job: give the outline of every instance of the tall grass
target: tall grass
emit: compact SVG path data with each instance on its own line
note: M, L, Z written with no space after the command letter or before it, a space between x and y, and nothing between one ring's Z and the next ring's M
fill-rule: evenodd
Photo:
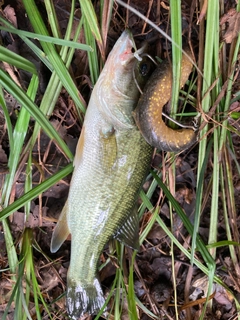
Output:
M0 218L3 226L8 259L9 271L13 285L11 295L2 320L7 319L7 314L13 301L15 306L14 319L33 319L30 308L30 301L34 301L35 307L34 318L41 319L42 307L48 314L50 319L54 319L54 313L51 309L51 304L47 303L39 286L35 273L32 247L36 245L33 232L27 228L23 231L19 248L15 243L10 230L8 217L23 206L26 220L30 212L30 202L59 181L71 173L73 156L70 150L49 121L63 86L76 106L79 122L83 121L86 105L84 99L75 84L69 71L75 48L87 50L91 82L95 84L106 58L106 41L114 5L113 1L100 1L100 18L96 13L91 1L87 0L80 1L82 16L74 33L73 40L69 40L73 30L75 3L73 0L67 29L63 40L53 4L50 0L45 1L46 10L52 37L50 37L48 30L33 0L23 0L23 4L32 25L33 33L17 30L5 18L0 18L0 29L18 34L52 73L39 107L35 102L39 81L37 70L31 62L0 46L0 59L17 68L31 72L31 80L26 91L20 87L0 68L0 103L4 113L9 141L8 173L2 185ZM234 82L235 68L239 51L240 38L239 33L228 46L221 38L220 17L223 13L224 1L212 0L207 4L206 16L199 21L199 36L198 59L195 65L198 76L197 89L193 78L191 87L195 89L196 97L185 94L195 106L200 118L199 145L198 156L195 216L193 225L186 216L183 210L174 197L175 175L175 156L168 154L163 158L162 168L170 161L169 174L165 174L164 180L160 169L154 169L149 172L150 187L145 193L142 189L140 194L142 202L139 211L140 219L147 210L152 216L140 236L140 243L143 244L153 224L157 223L171 240L172 264L173 275L175 261L173 253L176 246L191 263L208 276L209 282L207 300L211 295L214 282L220 284L230 292L224 282L215 275L217 249L221 246L228 246L231 258L236 274L240 276L239 264L240 252L234 245L239 243L239 233L236 224L228 221L237 221L237 213L235 201L231 158L235 162L239 174L240 169L234 151L231 132L237 131L229 125L229 106L240 97L239 90L234 100L231 93ZM126 260L125 249L122 244L116 243L111 251L116 257L117 271L107 301L114 297L114 319L120 319L124 300L128 303L129 319L139 319L139 310L158 320L158 314L143 304L137 297L134 291L134 277L138 272L135 259L136 251L129 254L128 269ZM33 165L32 151L40 131L42 129L71 163L33 189L32 173L31 169ZM174 82L173 86L172 113L176 115L179 92L179 80L182 41L181 24L182 19L181 2L172 0L170 4L170 14L172 50ZM192 239L191 248L186 249L175 235L173 229L173 211L179 216ZM204 209L207 197L211 197L210 223L208 243L203 242L198 233L201 216ZM167 227L160 215L160 205L154 202L154 193L159 188L167 199L171 212L171 228ZM22 106L14 126L11 121L7 106L5 102L3 89L9 92ZM11 196L12 189L19 174L24 169L27 177L23 197L12 201ZM220 205L223 209L226 232L226 242L218 242L218 213ZM25 145L25 139L29 129L30 116L36 121L29 141ZM178 319L178 300L176 286L173 276L175 310L175 318ZM84 29L86 45L76 43L82 28ZM41 50L29 39L38 38L41 45ZM211 179L205 182L206 170L211 170ZM205 319L206 302L200 318ZM237 309L240 313L239 302L235 299ZM208 163L212 161L212 169L208 168ZM240 3L235 8L240 12ZM208 194L203 193L205 189L209 190ZM102 315L100 311L96 319Z

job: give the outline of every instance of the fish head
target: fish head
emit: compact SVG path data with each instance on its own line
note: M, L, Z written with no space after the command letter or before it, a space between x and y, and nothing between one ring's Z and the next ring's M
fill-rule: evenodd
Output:
M145 44L139 49L137 51L131 30L125 30L115 44L109 55L104 67L101 73L97 84L96 90L99 108L107 121L113 124L113 128L130 128L136 125L135 124L132 116L132 112L135 108L140 95L140 89L150 76L150 72L146 67L146 63L145 59L138 58L147 51L147 45Z
M108 63L111 76L112 76L111 81L122 95L125 95L135 100L139 98L140 94L139 86L140 87L145 84L148 79L150 75L150 68L151 62L145 57L141 58L141 54L142 55L146 53L148 49L147 43L145 43L137 50L131 31L127 29L123 33L116 43L108 58Z

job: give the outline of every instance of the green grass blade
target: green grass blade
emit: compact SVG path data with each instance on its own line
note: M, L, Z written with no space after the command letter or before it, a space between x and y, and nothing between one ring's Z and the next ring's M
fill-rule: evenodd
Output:
M140 236L139 242L141 246L154 224L159 213L159 207L154 208L152 205L149 199L146 201L148 197L147 195L143 195L141 192L141 198L145 203L146 207L150 210L152 210L154 209L153 214L150 221L148 223L146 227Z
M25 37L39 40L43 45L44 48L48 47L48 50L45 50L49 53L49 50L54 49L55 52L55 46L54 48L53 44L61 46L65 46L70 47L81 50L93 52L93 48L88 45L63 39L52 37L51 36L38 33L34 33L13 28L6 27L0 26L0 30L1 30L19 35L21 37ZM52 59L51 54L46 54L48 55L46 56L50 55L51 57L50 59ZM0 21L4 21L1 17ZM60 59L56 56L55 57L56 59ZM53 56L54 58L54 53Z
M46 57L44 52L40 49L30 40L27 37L19 35L20 37L28 46L36 55L39 59L41 61L46 65L49 70L53 71L52 65ZM14 33L18 32L18 29L14 28L9 22L5 20L1 17L0 18L0 22L4 23L6 25L10 28L11 32L15 32Z
M19 114L15 127L12 138L13 140L11 146L8 164L9 168L9 172L6 176L2 194L2 200L4 203L4 207L8 206L10 195L14 180L17 167L28 127L30 116L26 109L22 108ZM18 260L16 250L14 245L12 236L8 224L8 223L5 219L1 222L3 223L4 233L7 250L8 260L10 269L14 280L19 277L18 270ZM27 93L30 97L34 99L37 91L38 85L38 79L36 75L33 75ZM18 318L22 318L22 301L19 290L16 291L15 301L16 307L14 313L15 318L16 313Z
M48 20L53 36L58 39L58 38L62 38L60 28L57 17L56 12L55 10L53 1L49 0L45 0L44 2L46 9ZM72 1L72 4L76 3L74 2L76 1Z
M93 33L94 37L99 44L100 48L102 47L102 40L100 32L100 30L96 15L94 8L91 1L89 0L82 0L80 1L79 1L82 11L85 17L87 17L88 23L92 33Z
M195 210L194 225L194 229L192 237L192 252L191 265L193 262L194 253L196 246L196 242L197 236L200 220L201 209L202 199L203 188L204 180L204 176L207 165L208 160L212 145L212 141L210 139L210 141L205 152L205 156L203 160L204 160L201 166L201 171L199 167L199 175L197 183L196 194L196 203Z
M39 304L42 303L44 309L48 315L49 319L52 319L50 312L42 294L38 282L35 271L34 263L34 259L32 250L33 244L33 230L29 228L25 230L25 233L27 238L27 242L29 249L28 253L29 251L28 264L29 272L31 275L31 281L33 292L35 307L36 314L38 320L42 320L41 311Z
M58 76L54 71L48 83L47 88L45 92L40 105L40 109L47 117L51 116L55 106L61 90L62 86ZM64 62L66 62L66 67L69 68L74 52L73 48L68 49L67 47L63 47L60 52L61 57ZM72 5L71 12L68 25L66 32L66 38L69 38L71 34L71 29L74 13L75 8L73 4ZM31 149L33 146L37 138L40 129L40 125L36 122L34 129L33 135L31 140L29 144ZM82 18L75 30L75 34L73 40L76 41L79 37L81 31L82 25ZM85 103L80 94L79 96L80 100L85 112ZM77 107L77 109L80 121L83 122L82 115Z
M213 283L215 270L215 262L209 252L207 248L200 237L196 234L196 242L197 248L201 254L208 268L207 275L208 273L209 282L207 295L207 299L208 299L212 292ZM160 187L163 191L170 202L175 209L177 214L179 215L185 227L191 236L193 236L194 229L189 220L178 203L169 191L165 185L159 178L156 174L156 173L152 171L153 176L157 181ZM205 304L200 319L202 320L205 314L207 306L207 304ZM176 245L176 240L173 235L172 237L171 235L171 239ZM159 216L157 216L157 220L159 221ZM193 252L191 256L192 258L193 254ZM161 222L161 226L162 228L162 224ZM193 262L195 261L193 258Z
M71 10L68 22L67 28L65 33L64 40L70 41L68 40L70 40L72 36L74 19L75 7L75 2L77 1L73 0L71 6ZM82 17L76 29L75 30L75 34L72 42L78 42L80 32L82 24ZM60 53L60 54L63 60L67 62L63 52ZM69 46L69 50L68 50L65 52L72 51L72 55L74 52L73 47ZM56 30L55 32L61 34L59 33L61 32ZM46 1L46 4L51 1L47 0L49 1ZM56 20L55 24L59 23ZM67 64L66 62L66 66L68 67ZM93 50L91 47L91 51ZM72 61L72 60L73 59L69 60Z
M229 101L231 100L232 92L232 88L234 81L234 72L236 64L238 61L238 57L240 49L240 33L238 36L234 50L233 58L230 67L231 72L230 73L228 76L228 83L224 105L223 112L227 112L229 111L229 107L234 101L233 102ZM221 151L226 140L227 130L228 124L228 120L226 119L222 124L222 128L221 133L219 150L220 149ZM238 99L239 101L240 97L238 94Z
M212 180L213 178L212 189L211 209L210 218L211 216L209 230L208 245L217 241L218 221L218 213L219 191L219 172L220 168L219 163L219 150L218 148L219 144L218 129L217 127L214 131L213 136L213 169ZM210 253L215 260L216 256L216 250L215 248L211 248Z
M228 246L240 246L240 243L235 241L223 240L221 241L220 241L210 244L206 245L207 248L218 248Z
M12 81L4 71L0 70L0 84L11 94L16 98L23 107L27 109L27 110L35 120L39 123L42 128L50 138L57 142L58 145L63 152L71 159L73 158L73 157L69 149L66 145L65 143L60 137L54 128L48 120L41 111L34 103L25 93L22 89L18 87L14 81Z
M152 174L154 178L157 182L160 187L163 191L170 202L175 209L177 214L179 215L185 227L191 236L193 236L193 232L194 230L192 225L188 218L183 211L181 207L174 197L172 195L164 183L159 178L153 170ZM196 241L197 247L207 265L213 266L216 264L215 263L206 247L201 238L197 235L196 237Z
M32 188L32 154L30 153L28 157L28 160L26 168L26 177L24 187L24 192L25 194L31 190ZM28 218L30 213L31 208L30 210L31 205L30 201L25 204L24 213L25 211L25 222Z
M226 232L227 238L229 243L233 242L232 239L232 234L230 224L228 211L227 206L227 201L226 196L224 196L222 200L223 206L223 211L225 223ZM230 257L231 255L232 262L235 267L238 263L238 260L236 254L235 249L233 245L229 245ZM226 195L226 191L224 175L224 170L222 166L220 168L220 172L221 186L222 194L225 195Z
M37 71L35 65L31 62L30 61L7 49L1 46L0 47L0 61L3 61L8 63L20 69L25 70L31 73L37 75Z
M149 317L153 319L157 319L159 320L159 316L157 316L150 311L150 310L146 308L140 300L135 296L135 298L136 302L140 309L142 309L144 313L148 315Z
M85 16L84 21L84 30L86 41L86 42L94 48L94 51L92 52L88 52L88 59L90 72L91 78L92 83L94 84L96 83L99 76L99 68L98 61L97 50L95 40L91 32L91 30L87 19Z
M4 235L6 247L8 258L8 262L10 270L12 276L11 276L13 281L16 281L17 277L18 261L17 255L13 241L11 232L7 221L4 219L2 222L4 233Z
M179 47L181 48L182 46L182 25L181 20L182 22L181 9L181 1L171 0L170 1L170 5L171 27L171 34L173 42L172 47L172 70L173 76L172 91L172 95L171 104L172 102L171 111L173 116L177 113L178 105L178 101L180 86L180 81L181 65L182 53Z
M11 214L16 211L23 206L29 201L30 201L39 196L39 194L43 193L45 191L50 188L60 180L62 179L72 172L73 168L72 164L69 164L63 169L58 172L37 186L35 187L30 191L25 194L19 198L14 202L0 212L0 220L7 217Z
M4 311L4 313L1 320L7 320L9 319L8 314L9 311L12 303L13 303L15 295L17 294L17 291L19 287L20 279L21 281L20 277L18 277L13 287L13 288L10 298L6 307Z
M40 109L47 117L51 116L60 93L62 86L58 76L55 72L53 72L46 90L41 102ZM62 47L60 54L63 61L66 62L66 67L69 68L74 52L73 48L68 49L67 47ZM36 122L34 130L31 141L29 143L28 147L31 149L34 145L38 135L40 129L40 125ZM71 12L68 25L66 32L66 38L69 38L71 34L71 28L73 20L75 7L73 3L72 5ZM78 38L81 31L82 25L82 18L75 30L75 34L73 39L75 42ZM83 99L80 94L81 104L83 105L85 111L85 104ZM78 112L79 118L82 123L82 113ZM79 111L78 107L77 111Z
M129 319L136 320L138 320L138 316L136 306L135 294L134 287L134 263L137 252L135 251L134 250L132 257L129 271L128 286L128 292L127 296L128 304L128 309Z
M57 52L54 45L51 43L47 43L43 41L40 41L42 47L45 53L52 65L55 71L63 85L66 89L76 105L84 113L85 109L79 98L79 94L75 84L61 58ZM44 24L41 16L35 3L35 1L31 0L23 0L23 3L35 32L43 35L48 37L48 32Z
M151 183L150 187L148 189L146 195L145 193L142 189L140 192L140 196L143 202L142 203L139 210L139 217L141 218L143 215L147 207L149 209L151 206L152 205L149 199L151 199L155 191L158 184L157 184L156 180L153 180ZM148 176L151 178L151 175ZM158 176L161 177L161 175Z
M10 150L13 149L14 142L13 139L13 130L11 121L9 113L7 107L4 97L3 89L0 83L0 104L3 111L4 116L7 129L8 134L9 144Z
M214 47L216 48L215 42L217 37L218 23L218 18L219 10L218 12L219 0L213 0L208 2L207 15L207 19L205 44L204 51L204 72L203 77L202 98L203 96L202 104L202 108L204 112L208 112L211 104L211 95L209 91L210 84L211 84L214 78L213 71L212 67L214 63L213 59ZM194 254L195 244L195 235L198 231L201 211L201 205L200 205L203 193L203 180L201 176L204 169L203 167L204 165L206 154L208 124L200 131L199 138L198 167L197 177L198 193L198 206L196 205L195 217L194 230L194 237L192 241L192 255Z
M13 138L12 149L10 150L9 161L8 159L9 174L7 174L3 190L3 195L2 197L4 202L4 206L7 206L9 199L14 179L21 153L24 141L28 128L29 124L30 116L29 112L23 107L20 111L15 127L13 134ZM36 94L38 86L38 78L35 74L31 80L29 86L27 94L29 97L29 99L35 99Z

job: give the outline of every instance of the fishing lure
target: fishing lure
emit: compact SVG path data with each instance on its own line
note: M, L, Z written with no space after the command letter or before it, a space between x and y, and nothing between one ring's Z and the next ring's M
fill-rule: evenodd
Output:
M147 142L154 147L166 151L180 152L192 146L197 141L197 134L195 130L188 128L174 130L166 125L162 118L162 111L165 104L170 100L172 91L172 71L168 60L166 60L157 67L150 77L144 88L143 93L140 98L137 107L134 111L133 114L136 124ZM180 88L184 85L188 78L192 70L192 64L188 57L183 54L181 69ZM187 54L191 56L190 50L187 50Z

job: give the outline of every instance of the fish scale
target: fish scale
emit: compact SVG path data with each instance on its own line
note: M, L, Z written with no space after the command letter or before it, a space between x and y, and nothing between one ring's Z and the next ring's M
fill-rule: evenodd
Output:
M102 251L105 245L114 234L116 234L119 228L124 222L132 211L136 201L141 186L150 164L152 152L152 147L147 144L137 129L131 129L115 133L117 148L117 152L116 159L111 169L108 169L108 177L104 174L106 170L105 163L97 160L106 156L100 155L97 147L92 146L90 156L86 146L86 152L89 156L84 159L81 165L74 174L71 183L75 187L70 189L68 200L69 202L69 212L78 212L78 219L72 219L71 215L68 216L68 222L69 230L72 235L71 259L68 273L68 287L75 287L69 284L78 280L83 286L94 282L99 255ZM85 172L88 172L88 186L84 186L82 183L86 177ZM79 212L79 204L83 203L87 210L83 207L81 212ZM79 230L84 230L84 234L79 238ZM109 139L102 138L100 133L100 139L107 143ZM98 146L102 141L95 140ZM90 130L96 130L93 125ZM91 159L96 159L93 163ZM88 122L86 118L86 127ZM74 300L75 298L75 289L74 292Z
M125 31L116 43L109 56L92 93L85 117L81 135L78 142L74 163L74 170L70 186L68 199L61 214L58 222L54 230L51 245L51 252L57 251L70 232L72 234L70 263L67 278L67 305L68 313L72 319L77 319L85 313L91 314L101 309L105 301L101 287L96 274L99 257L108 240L114 237L121 240L130 247L137 249L139 245L138 236L138 220L137 213L134 209L140 189L149 169L153 149L144 139L134 123L132 112L136 106L140 94L133 78L133 70L137 62L132 51L134 47L132 36L129 31ZM143 84L145 79L139 72L135 72L139 85ZM144 52L144 48L139 50Z

